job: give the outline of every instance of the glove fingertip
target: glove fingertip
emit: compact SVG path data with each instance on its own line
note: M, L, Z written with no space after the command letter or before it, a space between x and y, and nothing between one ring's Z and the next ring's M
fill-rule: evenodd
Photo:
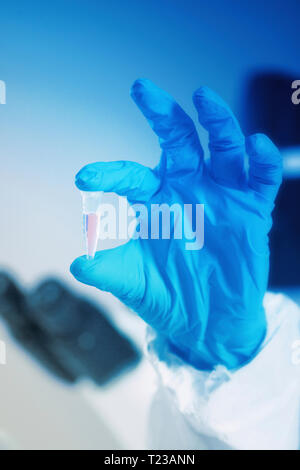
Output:
M98 172L96 168L95 169L95 164L89 164L85 166L76 174L75 179L75 184L79 190L91 190L94 189L89 187L94 185L93 184L98 175Z
M94 264L94 260L89 259L85 256L81 256L81 257L75 259L72 263L70 267L70 271L73 276L78 280L79 280L84 283L84 279L88 276L86 276L88 269L90 269Z
M70 266L70 271L73 276L76 277L82 272L82 263L81 258L83 257L79 257L74 260Z
M228 106L223 100L220 96L207 86L201 86L195 91L193 95L193 99L194 105L198 108L204 106L206 110L211 108L209 107L213 107L217 106L228 110Z
M148 79L144 78L137 78L139 79L135 80L131 87L130 94L134 101L138 101L143 97L146 90L148 88L155 85Z
M280 151L271 140L266 135L258 133L250 136L246 139L246 150L249 156L249 186L256 191L264 195L269 199L273 201L281 184L283 171L282 158Z
M195 91L193 94L193 100L194 102L198 102L200 100L204 97L209 97L213 95L214 95L214 93L209 87L205 86L202 86L195 90Z
M250 136L246 139L246 150L249 155L261 163L270 163L277 164L279 167L282 163L282 157L280 152L273 142L267 135L261 133L257 133Z

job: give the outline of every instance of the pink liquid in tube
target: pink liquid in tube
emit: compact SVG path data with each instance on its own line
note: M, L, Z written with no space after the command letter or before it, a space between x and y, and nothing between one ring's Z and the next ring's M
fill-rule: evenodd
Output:
M84 232L86 240L87 257L90 259L94 258L96 252L98 239L99 235L100 219L100 213L88 213L84 215Z

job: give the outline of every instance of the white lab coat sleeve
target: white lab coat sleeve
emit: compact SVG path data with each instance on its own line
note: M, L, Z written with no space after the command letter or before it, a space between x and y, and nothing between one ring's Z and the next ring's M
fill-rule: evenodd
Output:
M170 352L166 343L152 332L147 332L150 336L147 348L147 354L158 374L158 387L149 415L149 448L154 449L294 449L300 449L300 308L283 295L267 293L264 300L268 326L267 336L255 358L249 363L235 371L229 371L223 366L218 366L211 372L203 372L192 367Z

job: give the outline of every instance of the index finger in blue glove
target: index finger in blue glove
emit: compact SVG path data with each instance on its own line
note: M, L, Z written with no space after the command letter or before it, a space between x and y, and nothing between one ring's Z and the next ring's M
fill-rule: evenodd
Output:
M257 192L265 196L268 200L273 201L275 198L282 180L282 158L280 152L270 139L265 134L254 134L246 139L246 147L249 158L249 186Z
M182 170L190 172L199 170L203 159L203 152L195 126L192 120L172 97L149 80L143 79L139 79L134 82L131 91L131 96L148 121L150 125L159 138L160 145L165 155L166 159L165 164L167 171L174 172Z
M149 168L135 162L127 161L116 161L112 162L100 162L89 164L82 168L76 176L75 184L80 190L87 191L97 191L114 192L122 196L126 196L130 202L146 202L159 190L161 182L158 176Z
M244 136L236 119L229 107L217 94L207 87L201 87L193 94L193 100L198 113L199 123L209 132L209 145L211 157L211 170L213 178L221 184L237 187L243 185L245 178L245 172L244 168L245 160L245 141Z

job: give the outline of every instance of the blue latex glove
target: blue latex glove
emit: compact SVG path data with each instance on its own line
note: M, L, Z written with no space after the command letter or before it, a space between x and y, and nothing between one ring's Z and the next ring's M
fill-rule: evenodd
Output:
M134 240L114 249L98 252L92 261L83 256L72 262L71 271L77 280L113 294L134 310L160 334L165 336L176 353L199 369L210 369L219 364L234 368L250 360L255 354L265 336L266 322L262 302L266 290L269 264L268 233L271 227L271 213L275 197L281 182L281 158L277 149L266 136L259 134L253 135L245 140L238 123L228 106L212 91L204 86L196 91L193 98L201 124L209 133L210 158L204 161L202 148L193 122L171 96L147 80L137 80L132 87L132 97L159 138L162 154L159 166L153 170L133 162L94 163L86 166L76 175L76 186L82 190L115 192L128 198L129 202L205 204L205 243L203 249L196 251L185 250L185 240Z

